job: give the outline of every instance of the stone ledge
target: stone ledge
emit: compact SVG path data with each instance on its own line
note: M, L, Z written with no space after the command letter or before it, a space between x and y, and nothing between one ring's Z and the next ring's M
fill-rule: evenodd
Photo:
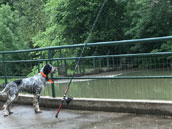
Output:
M64 104L63 107L64 109L83 110L101 111L110 112L119 112L132 113L143 114L162 115L172 115L172 101L168 101L150 100L136 100L110 99L104 99L86 98L74 98L72 102L68 105ZM61 101L62 97L59 98L59 97L54 98L46 96L41 96L40 102L40 106L42 107L49 108L55 108L57 109ZM18 104L32 105L33 96L31 95L19 95L18 99L14 102ZM0 99L0 101L5 101L6 96L2 96L1 94Z

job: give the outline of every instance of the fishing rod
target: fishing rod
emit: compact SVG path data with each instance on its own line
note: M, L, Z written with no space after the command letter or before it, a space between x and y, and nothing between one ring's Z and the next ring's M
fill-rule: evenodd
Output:
M79 65L79 63L81 59L81 58L83 55L85 49L89 40L90 40L91 36L97 22L98 18L99 18L105 4L108 0L104 0L104 1L101 6L95 19L93 24L91 28L88 36L84 43L84 45L81 52L78 60L75 66L74 72L73 73L67 86L64 94L63 99L62 99L58 109L56 113L56 118L57 118L59 114L61 109L64 102L65 102L65 100L68 105L72 100L74 98L70 97L66 98L66 96L67 94L73 79L76 71Z

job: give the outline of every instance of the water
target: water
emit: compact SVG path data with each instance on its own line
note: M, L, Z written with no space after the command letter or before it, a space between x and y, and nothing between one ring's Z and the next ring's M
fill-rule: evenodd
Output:
M68 95L75 97L94 98L100 98L129 99L141 99L162 100L172 100L172 79L100 79L98 80L90 80L73 82L68 93ZM149 75L171 75L172 71L145 71L143 72L133 72L125 74L126 77L126 75L130 76L130 75L134 76ZM63 83L60 81L61 83L56 84L55 87L56 96L61 97L63 96L65 90L68 83ZM50 85L45 88L46 93L45 91L44 95L48 95L47 94L51 95L51 87Z

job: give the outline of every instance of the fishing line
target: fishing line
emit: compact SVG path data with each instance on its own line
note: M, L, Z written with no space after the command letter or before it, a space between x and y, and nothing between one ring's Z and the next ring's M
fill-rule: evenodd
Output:
M57 118L60 111L63 103L66 99L66 95L69 89L73 79L76 71L79 65L79 61L80 63L81 58L83 55L85 49L92 35L94 29L98 20L103 9L105 4L108 0L104 0L104 1L101 6L96 17L92 26L89 32L89 34L87 38L84 43L84 45L82 49L81 53L77 62L75 66L74 72L73 73L67 86L62 100L60 105L59 106L59 107L56 113L56 118ZM73 99L71 98L70 98L66 101L69 105L69 102Z

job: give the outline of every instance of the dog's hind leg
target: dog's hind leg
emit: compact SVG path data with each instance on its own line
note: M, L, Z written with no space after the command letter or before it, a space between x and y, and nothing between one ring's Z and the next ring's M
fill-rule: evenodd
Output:
M14 101L16 97L15 93L14 95L8 97L8 98L4 106L3 105L4 109L4 112L3 110L4 116L9 116L7 115L12 114L11 109L10 111L10 106L13 101Z
M11 108L12 102L11 102L8 107L7 110L8 108L9 115L14 113L11 111ZM18 98L18 94L17 94L13 101L14 101Z

